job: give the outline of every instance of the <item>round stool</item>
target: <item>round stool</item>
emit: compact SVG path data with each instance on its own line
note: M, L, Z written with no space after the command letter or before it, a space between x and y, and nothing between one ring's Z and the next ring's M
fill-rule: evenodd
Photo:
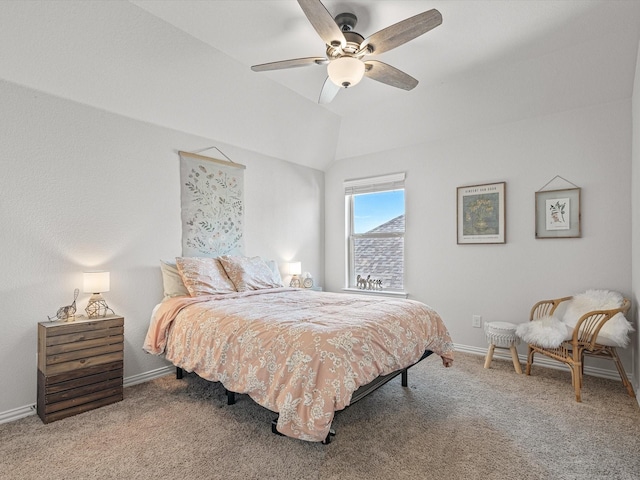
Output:
M518 374L522 373L521 367L518 356L517 351L515 346L520 343L520 339L516 336L516 325L508 322L490 322L485 324L485 333L489 346L485 361L484 368L489 369L495 348L502 348L510 350L515 370Z

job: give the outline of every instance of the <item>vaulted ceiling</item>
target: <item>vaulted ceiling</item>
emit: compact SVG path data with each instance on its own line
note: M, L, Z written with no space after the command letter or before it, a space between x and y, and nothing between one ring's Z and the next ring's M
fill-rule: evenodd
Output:
M408 92L366 78L358 85L341 91L328 106L316 103L326 75L326 66L314 66L260 73L251 71L251 65L293 58L324 55L326 47L295 0L189 0L71 1L0 1L0 79L89 105L325 171L335 161L458 136L499 124L632 98L640 25L640 1L634 0L412 0L323 0L331 15L348 12L359 17L355 30L365 37L411 16L435 8L442 13L443 24L405 44L377 57L418 79L418 87Z
M355 30L366 37L394 23L432 8L438 9L444 18L441 26L377 58L410 74L421 82L415 89L407 92L365 78L360 84L339 93L332 103L322 107L341 117L340 135L336 151L337 159L390 149L490 125L631 97L640 22L640 1L566 1L426 0L398 1L326 0L322 3L333 16L345 12L353 13L359 18ZM296 1L139 1L133 3L235 59L248 69L251 65L300 57L324 56L325 46ZM258 73L316 103L326 75L326 66L314 66Z

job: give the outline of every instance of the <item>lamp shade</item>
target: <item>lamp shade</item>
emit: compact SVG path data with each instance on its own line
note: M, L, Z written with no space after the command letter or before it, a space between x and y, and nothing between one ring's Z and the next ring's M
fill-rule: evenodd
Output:
M330 62L327 68L328 75L332 82L338 86L346 88L355 85L361 81L365 71L365 64L360 59L348 56L342 56Z
M83 272L83 291L86 293L99 293L108 292L110 289L110 272Z
M289 265L289 274L292 275L300 275L301 273L301 262L290 262Z

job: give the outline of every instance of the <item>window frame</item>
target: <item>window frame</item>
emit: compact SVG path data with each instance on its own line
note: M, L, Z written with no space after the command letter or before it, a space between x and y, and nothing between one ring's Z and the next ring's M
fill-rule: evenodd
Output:
M404 172L378 177L374 177L345 181L345 219L346 249L345 290L367 294L381 294L407 296L405 292L406 280L404 245L406 240L406 190L404 182L405 176ZM366 290L357 288L355 276L355 244L357 240L364 238L380 239L391 238L402 238L403 242L402 263L402 288L392 288L386 287L381 290ZM355 233L354 209L355 205L355 196L360 194L389 192L389 191L403 190L403 214L405 218L405 227L403 232Z

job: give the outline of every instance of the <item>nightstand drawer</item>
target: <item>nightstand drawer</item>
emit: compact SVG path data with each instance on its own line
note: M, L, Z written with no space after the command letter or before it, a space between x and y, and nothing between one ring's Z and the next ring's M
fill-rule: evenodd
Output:
M62 391L74 389L114 379L122 379L123 365L123 361L117 361L109 364L99 365L68 372L62 374L47 376L41 375L48 394L55 394Z
M77 348L86 348L81 345L99 345L106 338L124 334L123 324L120 320L119 322L108 322L113 326L93 329L86 329L90 324L85 325L85 329L81 330L68 328L66 329L62 328L47 330L47 347L52 348L63 345L77 345Z
M94 349L86 351L87 357L83 356L85 351L74 352L71 354L66 354L47 356L47 365L46 369L47 375L54 375L87 367L109 363L114 361L123 360L123 344L111 345L106 348L103 347L99 350ZM114 350L111 352L108 350Z
M76 370L57 375L45 376L42 372L38 371L38 412L45 423L67 416L121 400L123 396L123 361L106 364Z

